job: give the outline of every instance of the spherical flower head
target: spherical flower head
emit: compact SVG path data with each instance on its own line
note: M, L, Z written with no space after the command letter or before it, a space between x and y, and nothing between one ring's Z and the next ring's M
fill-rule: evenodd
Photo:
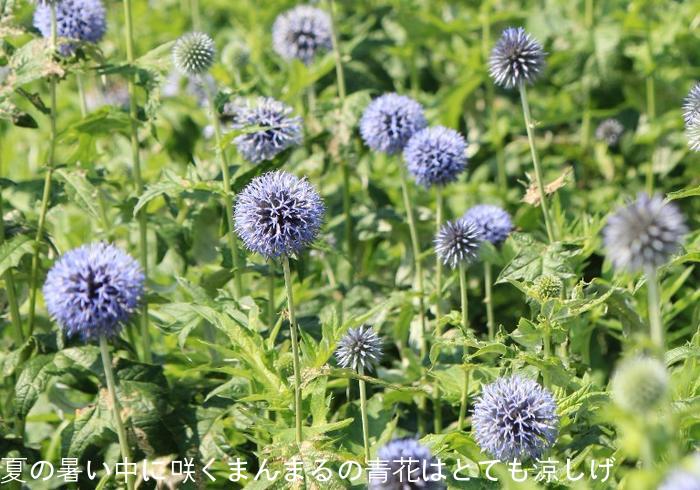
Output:
M322 10L308 5L300 5L277 16L272 28L273 48L281 57L287 60L298 59L305 64L310 64L319 53L332 49L331 20L328 14Z
M700 475L686 470L677 469L673 471L666 477L658 488L658 490L700 490Z
M261 129L238 135L234 140L240 154L248 161L255 164L272 159L278 154L290 147L300 145L303 139L302 118L297 116L291 116L293 109L287 105L270 97L259 97L253 100L235 100L224 107L224 115L229 116L232 122L231 126L235 129L244 130L257 127Z
M377 460L382 461L383 473L379 478L372 478L368 486L368 490L443 490L445 486L437 467L437 461L428 448L420 444L415 438L401 438L392 440L380 449L377 454Z
M430 187L434 185L445 185L456 180L459 174L465 170L467 165L467 142L461 134L454 130L440 126L436 126L418 131L409 140L404 150L404 157L409 171L415 178L418 183L426 187Z
M110 244L100 242L79 247L64 254L54 265L48 273L43 289L43 293L49 314L70 337L77 335L86 341L98 339L103 336L110 338L118 335L121 328L129 319L138 306L143 295L144 283L144 275L138 262L125 252Z
M439 259L446 265L452 268L458 267L460 263L470 263L476 259L483 239L478 227L471 221L463 218L454 221L450 221L443 225L437 234L434 241L435 249Z
M616 118L609 118L600 123L595 132L596 138L611 147L616 146L620 138L624 131L624 127Z
M336 351L336 355L339 365L344 368L348 368L358 372L371 372L380 361L382 353L382 344L381 340L373 328L366 326L361 326L356 329L350 329L340 340Z
M216 51L214 41L209 35L199 32L190 32L180 37L174 45L172 53L174 65L183 75L198 76L207 72L213 66Z
M641 193L634 202L617 210L609 219L603 233L607 256L616 268L628 270L632 272L642 269L660 267L679 249L687 229L682 215L674 204L665 202L660 195L650 196Z
M238 196L234 209L235 230L249 250L256 252L269 259L296 254L312 243L317 236L323 220L324 212L324 204L316 189L304 178L299 178L282 170L264 174L252 180Z
M56 7L57 36L78 41L96 43L102 39L106 31L106 12L101 0L62 0L51 2L40 2L34 13L33 21L34 25L41 33L43 37L47 38L51 37L51 15L52 3ZM65 43L58 48L62 55L69 55L75 50L75 44Z
M470 221L478 227L484 240L488 241L495 245L502 243L509 235L513 229L513 224L510 216L508 212L499 207L494 205L483 204L474 206L465 213L463 217Z
M373 150L390 154L395 154L403 150L405 146L413 135L427 126L427 122L424 115L422 106L417 102L409 97L390 92L374 99L366 108L361 118L359 127L361 136L366 145Z
M483 388L483 392L475 404L472 422L476 441L482 450L496 458L505 461L516 459L522 460L539 458L549 448L553 445L558 433L558 418L556 412L556 402L551 392L532 380L515 375L507 378L501 378Z
M700 83L695 83L684 100L683 107L682 105L684 121L687 126L700 122Z
M648 412L654 409L666 396L669 386L669 375L664 364L660 361L649 357L638 357L625 360L617 367L611 383L612 398L619 407L630 412Z
M501 37L493 49L489 61L489 73L496 84L508 88L513 88L525 83L531 84L539 77L544 68L545 62L545 54L539 42L532 37L522 27L505 29Z
M692 123L686 124L685 133L688 142L688 146L690 150L696 152L700 152L700 118L695 119Z
M556 298L560 296L563 286L562 280L558 277L550 274L545 274L538 277L533 284L533 292L540 300L545 301L549 299Z

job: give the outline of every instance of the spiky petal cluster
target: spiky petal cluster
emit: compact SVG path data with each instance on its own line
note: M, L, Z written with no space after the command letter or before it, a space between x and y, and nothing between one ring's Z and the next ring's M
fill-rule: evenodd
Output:
M609 146L616 146L620 138L624 131L624 127L616 118L608 118L600 123L596 130L595 134L597 139L605 143Z
M191 32L185 34L178 39L174 45L172 53L174 65L183 75L194 76L198 76L204 74L210 69L214 62L216 51L213 39L207 34L199 32Z
M324 217L324 204L316 189L304 178L300 178L283 171L274 171L257 177L246 186L238 197L234 209L235 230L249 250L258 253L269 259L296 254L313 242L317 236Z
M336 355L339 365L344 368L349 368L355 371L371 372L380 361L382 353L382 342L374 329L368 326L361 326L358 328L349 330L340 340L336 351Z
M687 229L682 215L674 204L665 202L660 195L650 196L641 193L634 202L617 210L609 219L603 233L607 256L616 268L636 271L645 268L655 268L664 264L679 248Z
M129 319L137 307L143 294L144 275L140 266L129 254L110 244L100 242L79 247L64 254L54 265L48 274L43 288L43 292L48 311L52 317L70 337L77 335L84 340L94 340L102 336L111 337L117 336L121 328Z
M434 241L435 249L439 259L446 265L452 268L458 267L460 263L469 263L476 259L483 238L477 226L469 220L463 218L454 221L450 221L444 224L437 234Z
M684 100L683 109L683 115L685 124L686 134L688 141L689 148L694 151L700 151L700 83L696 83L692 88Z
M660 361L649 357L638 357L625 360L618 366L612 380L612 396L617 405L626 410L632 412L642 411L647 412L655 408L665 398L669 385L669 375L664 364Z
M456 180L459 174L465 170L467 165L467 143L464 137L456 131L442 126L437 126L420 130L410 138L404 150L404 159L410 172L419 184L429 187L436 185L444 185Z
M560 296L563 286L563 282L559 277L549 274L544 274L536 278L533 284L533 291L536 297L543 301Z
M62 0L51 2L40 2L35 11L33 19L34 26L40 31L43 37L47 38L51 36L51 3L56 6L57 36L78 41L96 43L102 39L106 31L106 12L101 0ZM59 47L61 53L65 55L72 53L75 48L75 44L67 43Z
M539 42L533 38L522 27L514 28L510 27L504 30L501 37L492 50L489 61L489 73L496 84L508 88L513 88L522 83L533 83L540 75L544 68L545 62L545 54Z
M502 243L506 239L513 229L513 224L510 216L508 212L499 207L494 205L483 204L474 206L467 211L463 217L470 221L478 227L484 240L488 241L495 245Z
M409 97L392 93L387 93L373 100L364 111L359 126L361 136L366 145L373 150L390 154L395 154L403 150L411 137L417 132L426 127L427 123L423 111L423 107L417 102Z
M700 490L700 475L686 470L678 469L672 472L666 477L658 488L658 490Z
M331 20L328 14L322 10L308 5L300 5L279 15L272 26L273 48L282 58L289 60L298 59L307 65L311 63L318 54L332 48Z
M482 450L503 461L517 459L522 460L539 458L554 443L558 433L558 418L556 414L556 403L552 394L533 380L514 375L506 378L501 378L483 388L482 393L475 404L472 422L476 440Z
M291 116L292 108L276 99L268 97L258 97L251 100L235 100L224 107L224 115L231 118L231 125L234 129L249 130L237 136L234 141L240 154L248 161L256 164L273 158L278 154L286 149L300 144L303 139L302 118L297 116Z
M428 448L420 444L415 438L401 438L392 440L380 449L377 454L377 460L382 463L381 470L374 470L367 485L369 490L441 490L445 488L444 477L438 470L438 463Z

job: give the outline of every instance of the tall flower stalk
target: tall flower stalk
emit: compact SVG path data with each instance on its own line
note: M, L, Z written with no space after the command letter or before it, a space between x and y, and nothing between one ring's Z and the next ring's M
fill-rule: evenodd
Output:
M441 303L442 297L442 277L443 269L442 262L436 255L435 272L435 291L436 295L435 304L435 337L438 338L442 335L442 307ZM440 433L442 430L442 408L439 381L436 376L433 386L434 429L435 433ZM441 188L436 188L436 233L439 233L443 220L444 208L444 198Z
M293 292L293 287L288 257L284 256L282 260L284 273L285 286L287 298L290 329L290 336L292 348L294 377L294 403L295 425L295 439L297 444L301 444L302 440L302 420L303 416L302 403L301 378L300 357L298 335L298 326L296 321L296 317Z
M467 267L464 262L460 262L459 267L460 299L461 307L462 329L465 336L469 330L468 303L467 274ZM465 363L464 374L464 381L462 395L460 401L460 405L458 421L458 427L460 431L464 429L464 423L468 400L470 370Z

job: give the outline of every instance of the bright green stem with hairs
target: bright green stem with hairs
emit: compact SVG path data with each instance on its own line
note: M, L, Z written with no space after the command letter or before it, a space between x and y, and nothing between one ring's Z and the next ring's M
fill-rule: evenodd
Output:
M115 421L122 459L126 462L133 462L128 442L127 433L121 417L120 409L121 409L116 392L116 385L112 365L112 361L108 344L105 337L101 336L99 341L102 361L113 413ZM126 475L126 482L129 490L133 490L134 486L133 475Z
M441 319L442 317L441 303L442 295L442 275L443 265L436 253L436 267L435 296L436 300L435 307L436 314L435 337L440 337L442 333ZM438 379L435 378L433 386L434 433L440 433L442 430L442 413L440 389ZM443 219L444 195L439 187L436 191L436 233L439 232Z
M464 379L461 396L459 413L458 420L458 428L460 431L464 430L468 400L469 385L470 369L466 364L464 367Z
M486 304L487 314L487 325L489 340L493 341L495 337L495 325L492 290L493 288L492 267L490 263L486 262L484 264L484 284L485 292L484 303Z
M276 312L275 303L275 278L274 274L273 265L271 261L269 265L269 270L267 278L268 300L268 322L271 329L275 323Z
M241 267L238 250L237 240L233 228L233 205L228 158L223 147L222 129L213 95L209 89L205 87L210 107L211 119L215 134L216 152L219 158L223 178L224 192L224 203L227 222L227 236L231 252L233 267L233 286L234 296L237 300L242 293Z
M360 405L362 423L363 439L365 463L368 463L370 459L369 438L369 426L368 421L367 406L366 383L363 379L359 379ZM359 372L360 376L364 375L364 370L360 365Z
M136 88L133 74L129 74L128 79L130 126L130 138L131 154L136 191L139 196L144 192L144 185L142 177L138 135L138 111L136 99ZM146 280L148 280L149 267L148 262L147 217L143 209L137 215L139 230L139 244L140 260ZM132 7L132 0L124 0L125 36L127 59L128 64L132 65L134 61L134 43ZM141 335L142 348L143 352L142 357L145 362L152 362L150 335L148 325L148 301L143 301L139 322Z
M531 116L529 104L527 100L527 90L524 82L520 82L519 89L523 112L531 155L535 172L536 182L540 198L540 203L549 242L553 242L555 238L548 207L541 167L535 145L534 134L534 124Z
M463 335L466 337L469 330L468 307L467 276L467 266L465 262L460 262L459 267L460 296L461 300L462 325ZM469 370L465 365L465 377L461 399L458 423L459 431L463 430L464 426L464 421L466 413L469 385ZM468 353L468 348L465 346L465 353Z
M664 334L660 306L660 296L658 274L654 267L648 267L646 270L648 298L648 311L650 327L650 336L652 341L657 348L662 351L664 347Z
M298 446L302 441L302 402L301 381L299 345L296 319L289 259L286 255L283 259L283 264L285 285L288 303L290 330L293 358L294 382L294 402L295 424L295 439Z
M30 275L30 288L28 320L28 334L29 338L33 333L35 318L39 268L40 264L41 244L43 238L46 215L48 209L50 198L52 177L54 169L57 138L57 127L56 123L57 113L57 77L52 75L49 80L50 86L50 137L46 171L35 239ZM52 3L50 7L51 15L51 32L50 39L52 54L57 52L57 28L56 5Z

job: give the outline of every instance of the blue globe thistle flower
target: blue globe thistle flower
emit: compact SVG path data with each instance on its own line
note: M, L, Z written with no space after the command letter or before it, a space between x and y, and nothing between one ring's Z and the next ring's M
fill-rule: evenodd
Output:
M683 469L678 469L673 471L666 477L658 488L658 490L700 490L700 475Z
M437 185L445 185L456 180L459 174L465 170L467 165L467 143L464 137L456 131L442 126L438 126L420 130L410 138L404 150L404 157L409 171L415 178L418 183L426 187Z
M85 42L97 43L103 38L106 31L106 12L101 0L63 0L51 2L40 2L34 13L33 24L41 33L43 37L47 38L51 37L51 4L53 3L56 9L57 33L59 37ZM75 50L75 45L71 43L63 43L59 48L60 54L69 55Z
M391 154L395 154L403 150L411 137L417 132L428 125L424 115L422 106L417 102L409 97L390 92L374 99L366 108L361 118L359 127L361 136L366 145L373 150Z
M533 38L522 28L508 28L504 30L501 37L493 49L489 61L489 73L496 84L508 88L513 88L522 83L533 83L540 75L544 68L545 62L545 54L539 42Z
M686 124L685 132L688 143L689 150L696 152L700 152L700 117L694 121L690 123Z
M513 224L510 216L508 212L499 207L494 205L483 204L474 206L465 213L463 218L468 220L477 226L484 240L488 241L495 245L502 243L509 235L513 229Z
M434 239L435 249L439 259L446 265L452 268L458 267L460 263L469 263L476 260L483 237L477 225L470 221L462 218L454 221L447 222L439 231Z
M319 53L332 49L331 20L327 13L317 8L306 5L300 5L277 16L272 28L273 48L282 58L287 60L298 59L305 64L309 65Z
M199 76L207 72L214 63L216 51L214 41L209 35L199 32L190 32L182 36L178 39L173 47L172 55L175 67L184 75L195 76Z
M624 131L624 127L616 118L609 118L600 123L596 130L595 134L596 138L611 147L616 145Z
M556 414L556 403L552 394L533 380L515 375L507 378L501 378L483 388L482 393L475 404L472 421L476 441L483 451L503 461L517 459L521 460L538 458L553 445L558 433L558 418Z
M323 220L324 212L324 204L316 189L304 178L299 178L282 170L267 173L252 180L238 196L234 209L235 229L247 248L269 259L284 255L289 256L299 252L315 240Z
M248 161L256 164L273 158L278 154L288 148L301 144L303 137L302 118L297 116L289 116L294 110L287 105L270 97L259 97L253 100L236 100L224 106L224 116L231 118L231 126L235 129L249 129L260 127L260 130L239 135L233 140L240 154Z
M86 341L98 339L102 336L111 337L118 335L121 328L129 319L138 306L143 295L144 283L144 275L138 262L125 252L110 244L100 242L79 247L64 254L49 271L43 288L43 292L48 311L52 317L70 337L77 335Z
M382 342L373 328L366 326L361 326L356 329L351 329L339 340L336 355L339 365L344 368L349 368L355 371L371 372L380 361L382 354Z
M646 268L655 268L664 264L680 247L684 236L687 231L683 216L674 204L665 202L661 196L657 195L650 197L645 194L639 194L637 200L626 206L619 209L609 218L603 233L606 254L616 268L633 272Z
M445 488L444 477L438 470L437 461L429 449L413 438L399 438L391 441L378 450L377 460L381 461L384 474L376 475L368 481L368 490L441 490Z
M691 125L700 121L700 83L695 83L684 100L682 108L683 110L683 115L686 126Z

